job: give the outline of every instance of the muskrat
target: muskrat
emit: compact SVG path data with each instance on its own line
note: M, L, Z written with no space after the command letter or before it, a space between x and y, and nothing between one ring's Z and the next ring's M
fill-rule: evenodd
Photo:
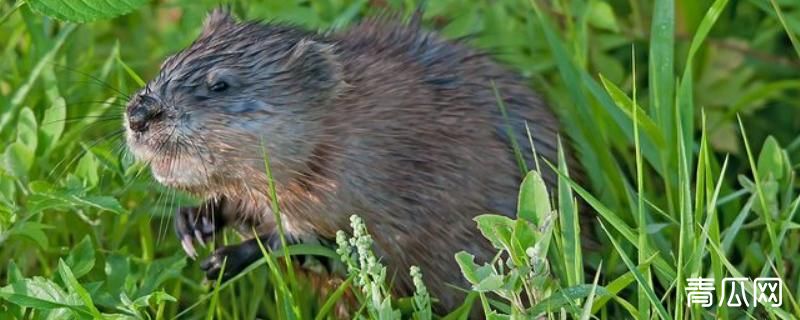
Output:
M515 216L518 190L522 176L511 145L514 138L531 166L533 162L526 123L529 127L537 155L556 163L560 125L552 111L522 78L461 41L446 40L434 32L421 30L418 14L410 23L384 16L368 18L346 30L322 34L279 23L239 21L223 8L211 11L198 38L185 49L166 59L156 77L133 95L125 111L127 142L135 157L147 162L158 182L209 200L199 207L178 209L176 216L176 229L185 252L195 258L194 241L204 242L225 226L235 227L245 238L257 229L259 240L275 249L280 246L271 207L264 154L268 155L284 228L291 242L331 241L339 230L347 230L353 213L362 216L375 240L374 251L396 276L392 288L400 295L414 290L408 271L413 264L421 268L430 292L439 300L438 311L453 308L463 301L463 293L448 284L467 288L453 255L463 249L488 262L496 252L478 231L473 217L487 212ZM210 280L216 278L226 257L225 278L234 275L262 256L254 236L241 243L218 248L201 265ZM544 169L543 178L550 187L556 186L556 173Z

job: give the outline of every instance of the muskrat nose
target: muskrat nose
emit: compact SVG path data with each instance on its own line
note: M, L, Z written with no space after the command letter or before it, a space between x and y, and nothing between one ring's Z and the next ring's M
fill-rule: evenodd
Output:
M127 107L128 125L130 129L136 132L144 132L148 129L150 122L158 120L163 112L157 107L157 102L154 98L144 95L136 97Z

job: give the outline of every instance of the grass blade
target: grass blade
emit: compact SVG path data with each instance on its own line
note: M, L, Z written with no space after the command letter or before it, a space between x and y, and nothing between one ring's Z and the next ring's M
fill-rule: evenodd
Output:
M671 318L666 310L657 297L652 287L645 278L643 274L642 274L628 257L611 234L606 228L602 221L599 221L601 227L606 233L615 248L630 272L631 272L638 283L640 288L644 291L647 298L651 306L655 307L657 313L662 320L667 320Z
M584 305L582 313L580 319L583 320L590 320L592 312L592 307L594 300L595 294L598 284L599 277L602 269L602 261L600 266L595 274L594 278L591 292Z
M355 276L350 276L341 284L337 288L326 300L319 312L315 318L315 320L323 320L337 304L346 291L350 286Z
M675 5L674 0L656 0L653 9L653 19L651 28L650 47L649 55L650 59L649 70L649 78L651 93L651 114L658 122L660 127L664 132L664 136L668 141L672 141L674 134L671 129L675 123L672 119L672 113L674 85L674 57Z
M767 204L765 193L762 186L763 182L760 177L753 156L741 118L738 118L739 126L742 134L743 144L744 142L747 157L754 180L756 196L759 202L761 210L761 215L764 220L767 234L770 240L771 246L770 245L772 256L768 259L771 260L783 261L780 245L777 241L775 233L773 218L773 213ZM778 269L782 272L782 267Z
M781 9L777 2L774 0L770 0L770 4L771 3L779 20L791 42L794 49L800 59L800 41L798 41L797 37L789 28L785 18Z
M584 279L583 262L581 248L581 241L580 216L572 190L566 178L559 176L558 181L558 197L559 219L561 219L561 241L563 249L564 263L566 268L567 280L568 286L572 287L583 283ZM558 158L559 171L565 172L567 178L569 175L563 148L559 139Z
M647 219L644 208L644 187L641 145L639 135L639 110L636 103L637 98L635 80L636 71L635 48L631 47L633 86L631 110L632 108L632 119L634 131L634 142L636 169L637 204L636 205L638 229L638 249L637 256L639 265L644 265L650 252L648 240ZM638 305L639 317L642 319L650 319L650 306L646 300L647 294L643 286L639 286L638 293ZM644 279L648 285L652 285L652 279L649 267L646 267L642 273Z

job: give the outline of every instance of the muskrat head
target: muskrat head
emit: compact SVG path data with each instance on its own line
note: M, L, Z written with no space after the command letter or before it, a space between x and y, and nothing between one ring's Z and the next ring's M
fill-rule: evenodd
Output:
M126 108L125 121L128 145L136 157L147 162L158 181L169 186L198 191L212 191L216 187L253 179L253 174L264 174L264 154L268 153L276 180L305 164L313 147L310 143L321 128L319 123L321 108L336 92L341 82L334 47L321 41L316 35L290 27L252 22L238 22L224 10L217 9L208 16L201 34L189 47L168 58L162 65L159 74L133 95Z

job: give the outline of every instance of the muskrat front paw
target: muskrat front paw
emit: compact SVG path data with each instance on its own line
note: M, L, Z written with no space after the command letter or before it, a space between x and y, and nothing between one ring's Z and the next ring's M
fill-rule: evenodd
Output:
M175 229L179 240L183 249L193 260L198 256L193 243L195 239L200 245L204 247L207 240L214 236L214 234L224 226L224 222L221 213L219 201L211 200L198 207L186 207L180 208L176 211L175 222Z
M261 256L261 252L258 248L254 240L250 240L236 245L230 245L216 249L209 257L200 264L201 269L205 272L208 280L216 281L222 272L222 281L226 281L242 271L248 266L257 260Z

